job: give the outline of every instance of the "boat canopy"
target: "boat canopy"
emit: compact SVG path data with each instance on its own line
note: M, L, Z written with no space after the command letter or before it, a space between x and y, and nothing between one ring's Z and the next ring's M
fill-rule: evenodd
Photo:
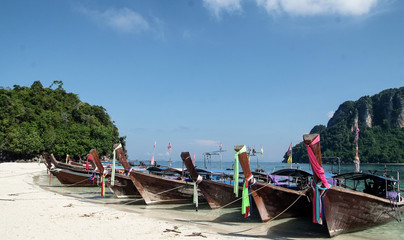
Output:
M398 182L398 180L390 177L379 175L369 173L351 172L350 173L346 173L337 175L336 174L333 178L341 179L342 178L346 180L362 180L369 179L374 181L380 180L378 181L382 180L390 182Z
M286 169L282 169L275 171L269 175L289 176L303 176L305 177L312 176L312 173L309 172L304 170L298 169L288 169L284 168Z

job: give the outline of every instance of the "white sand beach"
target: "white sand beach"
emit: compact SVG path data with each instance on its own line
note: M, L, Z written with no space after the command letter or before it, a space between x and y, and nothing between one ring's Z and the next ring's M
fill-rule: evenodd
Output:
M80 192L73 193L73 189L60 186L56 178L52 179L52 186L48 186L48 175L44 165L36 163L0 163L0 239L84 239L88 240L95 239L221 239L323 239L328 237L319 231L319 226L306 220L293 218L276 220L262 224L258 218L244 219L237 209L212 210L207 207L197 212L192 208L192 204L172 206L162 205L147 206L139 201L134 205L126 205L118 203L110 204L98 195L100 189L92 188L89 193L91 197L83 197ZM359 232L337 236L332 239L380 239L388 236L389 239L404 239L404 229L402 222L392 222L388 224ZM118 200L111 196L109 200ZM82 187L79 191L85 191Z
M121 211L104 205L90 202L48 191L34 183L33 176L47 173L44 164L32 163L1 163L0 168L0 239L7 239L128 239L205 239L234 239L234 237L224 236L207 229L202 229L192 224L157 219L134 212Z

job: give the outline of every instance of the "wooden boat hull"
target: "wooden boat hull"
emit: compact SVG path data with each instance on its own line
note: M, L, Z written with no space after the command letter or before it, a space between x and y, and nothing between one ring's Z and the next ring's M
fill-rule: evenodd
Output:
M172 179L161 176L151 174L132 171L130 174L130 178L144 200L146 204L150 205L151 204L174 203L193 203L193 183L188 182L175 179ZM203 196L198 190L198 198L201 202L204 200Z
M311 205L308 199L306 194L307 190L299 191L287 188L274 185L267 183L257 182L257 184L252 187L251 194L253 197L259 212L262 222L266 222L275 218L281 218L292 217L305 216L310 214L311 210Z
M90 181L91 176L92 178L93 173L89 171L73 171L69 169L55 168L50 170L51 173L59 180L61 184L65 186L84 187L94 187L98 186L99 179L99 175L97 174L96 173L94 181Z
M329 234L332 237L344 233L362 230L389 222L396 216L397 212L402 213L404 205L404 202L398 202L395 210L392 204L389 200L361 192L351 190L339 187L333 186L326 192L324 197L325 215L326 222Z
M233 206L237 205L241 206L241 201L237 201L237 198L234 193L234 189L233 185L228 184L220 182L209 180L203 180L198 187L202 193L211 208L214 209L222 207ZM239 191L239 199L242 195L242 190L240 186Z
M114 194L117 198L140 198L141 196L139 192L134 185L130 177L120 174L116 174L115 177L115 181L113 186L109 184L108 185L109 188Z

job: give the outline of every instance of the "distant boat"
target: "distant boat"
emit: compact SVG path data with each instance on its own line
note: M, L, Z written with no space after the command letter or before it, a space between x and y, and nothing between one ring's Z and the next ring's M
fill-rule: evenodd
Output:
M338 183L327 188L324 184L321 187L321 174L314 172L316 181L321 188L317 196L317 192L312 190L309 195L314 204L324 204L319 206L325 210L319 215L313 216L313 221L321 223L324 219L327 226L328 232L331 237L344 233L352 232L366 229L375 226L383 224L395 219L400 220L400 216L403 210L404 204L403 198L400 196L399 181L388 176L382 176L374 174L356 172L341 174L333 177ZM318 163L321 167L321 151L319 134L303 134L304 143L308 146L308 151L312 151L316 159L310 159L311 165ZM320 197L314 201L313 196ZM316 214L322 212L317 210ZM352 180L352 184L347 183Z
M258 181L251 186L251 193L259 213L262 221L265 222L278 218L293 217L301 216L310 214L310 205L306 194L309 189L308 180L311 174L301 170L295 169L287 169L289 172L283 172L286 181L282 182L278 175L270 175L263 173L254 173L256 178L264 181ZM251 172L246 151L238 154L239 160L245 176L245 181L249 181L252 183L253 174ZM245 146L243 145L235 145L235 151L238 152ZM277 174L282 174L282 172L278 172Z
M204 169L196 169L192 162L189 152L182 152L181 157L193 181L197 182L198 188L202 193L211 208L213 209L230 206L240 205L241 201L237 201L238 198L234 192L234 186L229 182L227 183L223 181L219 180L220 177L230 179L230 176L224 174L224 171L218 172L209 171ZM241 196L241 192L242 188L239 186L239 196ZM233 179L233 181L237 181L238 185L238 179Z

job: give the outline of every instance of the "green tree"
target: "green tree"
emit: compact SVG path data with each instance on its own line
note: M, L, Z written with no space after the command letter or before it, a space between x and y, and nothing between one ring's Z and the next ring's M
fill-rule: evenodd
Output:
M40 81L36 81L29 87L15 85L10 89L0 88L0 101L1 105L0 112L0 150L6 151L16 157L31 157L45 152L52 153L58 157L63 157L67 154L74 156L82 156L88 153L92 148L96 148L101 155L111 152L113 144L120 141L125 145L125 137L120 137L117 128L111 120L105 109L101 106L92 106L86 103L81 102L77 95L72 93L68 93L64 90L62 81L54 81L52 85L45 89ZM56 89L51 88L56 85Z

